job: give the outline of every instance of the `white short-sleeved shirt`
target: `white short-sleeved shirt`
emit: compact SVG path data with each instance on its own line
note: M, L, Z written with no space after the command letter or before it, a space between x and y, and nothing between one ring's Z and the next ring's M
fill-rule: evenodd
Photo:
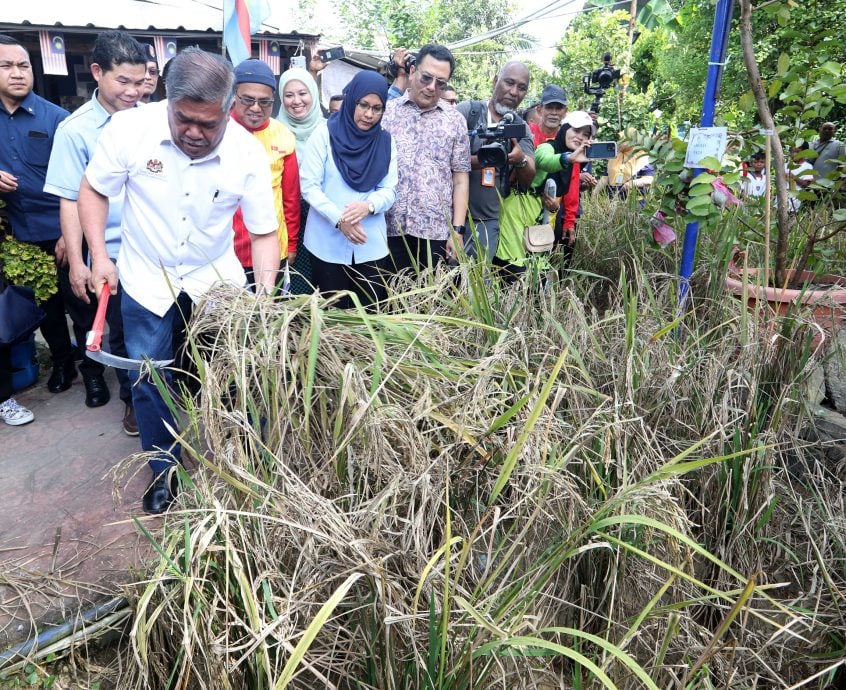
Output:
M121 226L121 246L118 268L123 289L145 308L161 316L172 306L175 295L184 290L195 301L215 283L221 281L243 285L246 277L234 251L232 219L239 205L252 234L275 234L278 224L273 198L269 165L261 144L244 129L228 120L224 137L214 151L204 158L191 159L172 142L167 115L167 101L114 114L103 132L85 174L92 187L105 196L115 196L123 187L125 196Z

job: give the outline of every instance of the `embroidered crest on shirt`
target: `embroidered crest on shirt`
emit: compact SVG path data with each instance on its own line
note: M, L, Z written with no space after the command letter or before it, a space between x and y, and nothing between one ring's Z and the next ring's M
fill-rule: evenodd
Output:
M156 159L151 159L147 161L146 167L147 171L157 174L162 172L163 168L163 163Z

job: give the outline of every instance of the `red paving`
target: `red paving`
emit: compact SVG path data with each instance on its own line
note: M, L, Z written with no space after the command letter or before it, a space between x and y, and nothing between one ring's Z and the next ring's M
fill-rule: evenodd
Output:
M25 639L31 635L33 621L39 624L63 619L81 607L120 592L120 585L138 578L136 567L150 554L149 546L129 516L143 516L140 500L150 474L143 459L128 465L126 476L116 483L110 472L117 464L140 450L138 438L125 435L121 425L124 407L117 395L117 383L112 370L106 373L113 399L105 406L93 409L84 406L84 388L79 377L68 391L53 395L46 389L44 372L36 385L14 396L35 413L35 421L23 427L13 427L0 423L0 489L5 498L0 503L0 643Z

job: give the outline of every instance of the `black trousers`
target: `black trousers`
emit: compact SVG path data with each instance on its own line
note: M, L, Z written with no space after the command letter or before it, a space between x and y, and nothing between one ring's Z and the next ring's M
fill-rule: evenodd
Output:
M41 332L50 350L53 366L63 366L72 359L74 354L65 314L65 294L60 281L59 291L39 306L45 311L45 318L40 327ZM55 258L55 247L57 240L28 242L38 247L51 257Z
M387 291L383 275L388 261L387 257L377 260L348 265L326 262L312 254L312 273L320 293L327 297L342 291L354 292L365 307L369 307L386 298ZM353 307L353 302L349 296L344 296L337 304L338 308L348 309Z
M88 296L91 303L87 304L74 295L70 283L68 267L59 267L58 271L60 290L65 298L65 308L71 320L75 339L80 348L84 348L86 333L90 330L93 323L98 303L97 297L89 291ZM117 295L110 295L106 317L109 328L108 339L110 352L117 356L128 357L123 334L123 322L120 305L122 290L119 282ZM124 403L131 403L132 398L129 377L125 370L116 367L115 371L119 384L119 396ZM79 369L83 377L102 375L105 366L85 356L79 364Z
M12 395L12 378L11 355L11 347L0 345L0 403L6 402Z
M428 240L407 234L402 236L388 237L389 258L388 269L395 273L409 269L417 271L427 268L433 268L446 259L446 240Z

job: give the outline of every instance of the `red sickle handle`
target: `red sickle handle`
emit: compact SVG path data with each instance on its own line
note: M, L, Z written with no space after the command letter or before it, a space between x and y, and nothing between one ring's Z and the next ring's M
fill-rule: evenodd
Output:
M110 293L108 284L104 284L99 297L98 305L93 324L91 329L88 333L86 339L86 347L88 351L96 352L101 350L101 342L104 330L107 309Z

